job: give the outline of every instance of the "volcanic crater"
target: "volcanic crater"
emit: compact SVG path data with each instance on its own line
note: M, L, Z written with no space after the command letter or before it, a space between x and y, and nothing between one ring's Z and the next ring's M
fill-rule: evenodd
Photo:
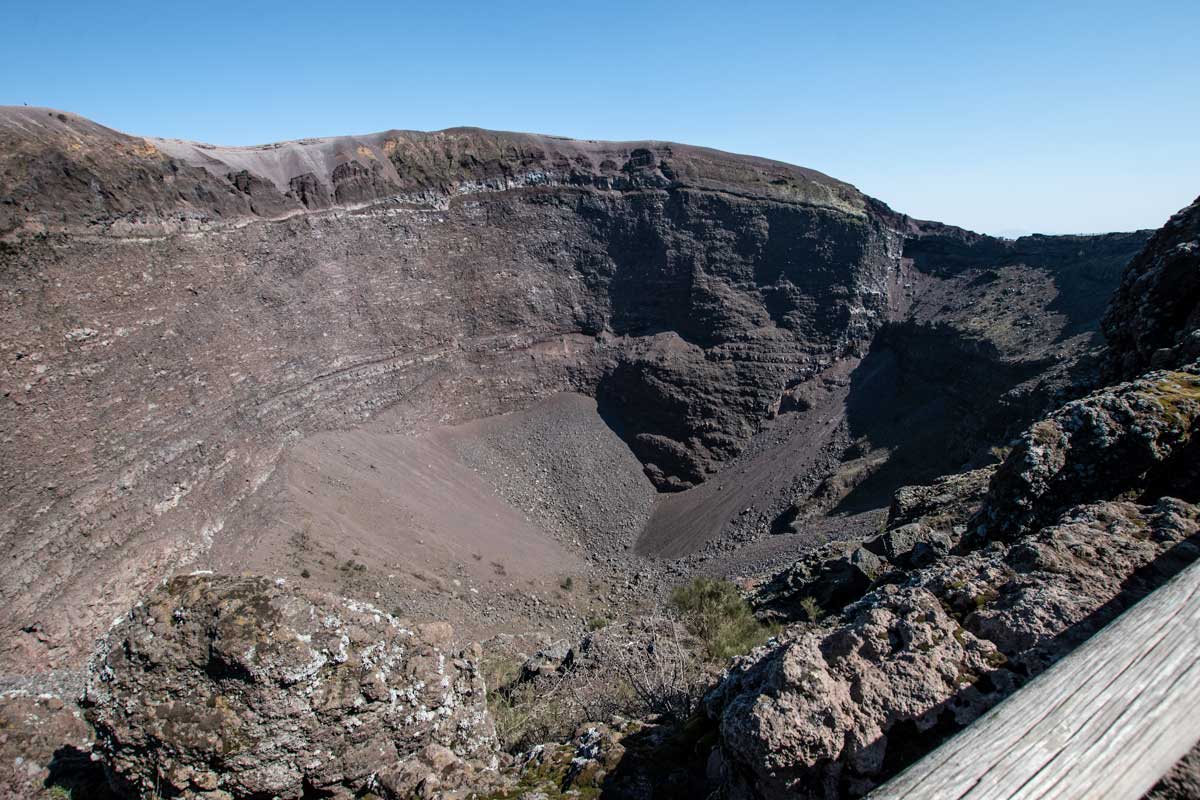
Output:
M542 624L566 630L627 603L648 602L679 576L700 573L735 577L768 570L825 541L877 531L895 488L996 461L990 449L1093 375L1099 319L1127 261L1144 245L1149 232L1000 240L908 217L822 173L771 161L666 142L609 143L461 128L429 133L401 131L236 148L125 135L65 112L25 107L0 110L0 254L4 408L0 464L7 513L0 529L0 622L7 631L0 660L67 671L79 665L94 637L166 574L199 570L268 574L370 600L408 617L450 617L470 637Z

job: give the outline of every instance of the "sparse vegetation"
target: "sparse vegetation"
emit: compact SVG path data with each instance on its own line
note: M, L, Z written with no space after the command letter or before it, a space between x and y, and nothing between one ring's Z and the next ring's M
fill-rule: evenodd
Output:
M811 597L806 596L800 602L800 606L805 615L807 621L814 622L823 617L825 613L820 604Z
M990 603L995 601L999 597L999 593L994 589L990 588L972 597L971 602L976 610L980 610Z
M481 666L488 689L488 703L502 747L516 753L538 743L566 740L584 723L605 722L617 715L629 718L657 717L681 723L692 714L715 672L703 656L703 644L689 633L680 622L662 616L621 624L618 630L600 632L578 648L575 655L551 673L529 674L515 657L500 657L485 661Z
M1200 379L1185 372L1174 371L1169 373L1162 379L1145 391L1142 395L1157 402L1161 409L1164 417L1179 430L1187 430L1200 408Z
M733 656L747 652L762 643L774 633L774 629L759 622L754 616L749 605L732 582L716 579L699 577L673 590L671 597L671 607L688 630L701 641L705 655L711 661L723 663Z

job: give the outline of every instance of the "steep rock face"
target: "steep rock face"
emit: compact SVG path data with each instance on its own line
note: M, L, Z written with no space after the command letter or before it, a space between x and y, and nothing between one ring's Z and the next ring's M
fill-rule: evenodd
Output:
M382 784L403 797L423 779L431 792L439 785L428 781L428 768L411 768L435 756L466 771L494 766L496 737L485 704L485 690L473 656L446 651L452 634L443 622L408 631L383 612L336 598L286 589L267 579L196 576L174 579L137 607L107 635L92 663L84 704L98 735L98 746L119 785L136 797L152 797L164 790L201 798L300 797L315 792L357 792Z
M1129 266L1103 323L1104 333L1110 343L1109 372L1116 379L1133 377L1148 369L1175 366L1200 356L1200 198L1172 217L1154 236L1146 248Z
M862 796L1049 666L1200 555L1200 495L1195 438L1200 418L1200 362L1103 388L1067 404L1030 426L1000 465L898 493L887 532L860 543L840 543L814 553L771 579L759 593L760 608L787 618L821 621L791 627L779 641L736 662L705 703L722 734L715 774L729 796L750 798ZM1117 295L1105 325L1118 331L1141 330L1154 312ZM1156 263L1164 239L1181 227L1177 216L1129 267L1125 286ZM1194 324L1189 314L1175 314L1162 340L1184 342ZM953 251L964 262L991 245L970 241ZM1117 336L1109 363L1127 363L1128 342Z
M823 512L854 512L883 507L899 486L932 480L949 472L982 467L995 461L993 447L1009 441L1040 415L1096 385L1097 354L1103 343L1097 324L1122 268L1150 236L1147 232L1080 237L1025 237L1017 241L998 240L939 224L909 222L913 232L905 241L903 263L911 266L892 293L898 309L872 339L867 356L851 374L845 405L845 434L850 440L842 455L842 464L807 497L794 497L794 508L801 519Z
M18 236L0 252L5 282L3 481L7 497L1 589L6 624L44 632L8 640L8 652L44 663L74 658L101 621L117 614L158 576L195 561L234 518L237 505L269 479L281 449L307 432L354 424L389 407L403 431L511 410L551 392L574 389L597 395L663 487L700 480L758 426L788 381L865 340L886 310L886 283L897 268L899 241L886 215L847 185L803 169L678 145L610 145L466 130L232 150L140 140L43 110L6 112L4 196L17 199ZM353 206L398 189L402 194L355 213L289 215L300 206L283 195ZM156 178L152 168L203 177L216 200L206 207L191 191ZM86 185L54 176L89 169ZM287 218L273 223L243 223L277 211Z
M607 327L618 335L639 338L602 377L595 391L602 408L623 424L624 434L660 488L682 488L703 481L716 465L732 456L772 413L785 387L817 371L821 363L864 348L870 336L890 313L889 282L895 279L899 241L884 218L859 219L818 209L767 206L730 197L681 191L633 200L632 213L609 207L596 222L614 274L594 276L607 292Z

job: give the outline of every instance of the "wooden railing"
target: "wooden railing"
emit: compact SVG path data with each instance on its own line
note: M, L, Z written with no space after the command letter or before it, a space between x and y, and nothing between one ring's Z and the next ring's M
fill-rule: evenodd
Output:
M870 795L870 800L891 800L895 798L995 800L1014 798L1098 798L1126 800L1140 799L1200 738L1200 564L1196 562L1134 606L1062 660L943 745Z

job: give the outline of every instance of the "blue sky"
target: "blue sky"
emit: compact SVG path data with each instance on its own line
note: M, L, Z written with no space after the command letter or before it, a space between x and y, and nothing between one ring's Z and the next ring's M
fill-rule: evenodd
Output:
M1200 193L1200 2L827 2L536 2L378 3L236 2L0 2L6 29L0 104L45 105L76 112L126 132L236 144L397 128L434 129L463 124L604 139L666 139L761 155L816 168L850 182L904 212L992 233L1104 231L1156 226Z

